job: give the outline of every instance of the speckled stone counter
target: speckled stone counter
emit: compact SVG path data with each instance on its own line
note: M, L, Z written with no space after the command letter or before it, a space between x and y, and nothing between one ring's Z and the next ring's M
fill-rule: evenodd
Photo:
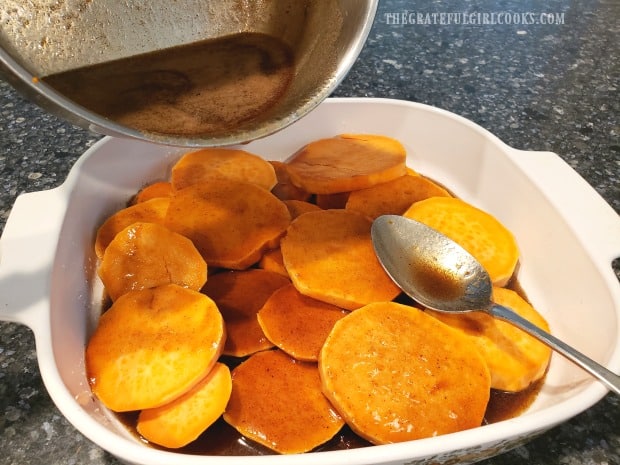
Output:
M513 1L411 1L383 0L380 5L370 37L355 66L336 91L335 96L371 96L403 99L434 105L473 120L516 148L553 151L560 155L620 213L620 50L620 3L616 0L590 0L531 2ZM33 335L26 327L0 322L0 464L117 464L115 459L83 437L61 415L47 395L38 370ZM6 82L0 80L0 231L18 194L50 188L61 184L75 160L100 137L53 117L19 96ZM620 398L608 394L602 401L575 418L511 452L481 463L488 464L603 465L620 464ZM511 13L510 25L505 19L499 22L500 13Z

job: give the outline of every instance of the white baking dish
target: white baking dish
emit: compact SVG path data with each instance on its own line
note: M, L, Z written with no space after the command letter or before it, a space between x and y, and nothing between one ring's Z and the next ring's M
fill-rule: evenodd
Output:
M540 395L528 411L517 418L450 435L404 443L344 451L322 452L291 456L221 457L182 456L149 448L133 437L91 396L84 372L83 349L98 317L100 293L95 276L96 261L92 252L95 230L105 217L125 204L128 198L145 183L163 178L182 150L129 140L105 138L87 151L74 166L65 183L57 189L19 196L9 218L0 243L0 319L26 324L34 331L40 370L48 391L61 412L84 435L125 462L139 464L278 464L297 465L313 463L382 464L429 462L473 462L505 451L586 409L603 397L607 390L555 354ZM620 255L620 219L613 209L580 177L554 153L515 151L475 124L447 112L419 104L381 99L330 99L300 121L278 133L243 147L268 159L283 160L310 140L346 132L385 134L401 140L409 151L409 166L448 186L460 197L492 213L515 233L522 252L518 279L531 301L548 320L553 333L617 373L620 369L620 288L610 262Z

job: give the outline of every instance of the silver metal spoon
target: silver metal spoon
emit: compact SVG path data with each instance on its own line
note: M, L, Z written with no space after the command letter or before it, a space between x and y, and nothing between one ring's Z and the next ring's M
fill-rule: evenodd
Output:
M421 304L431 309L446 312L460 312L483 311L495 317L510 323L525 331L582 368L600 381L613 392L620 395L620 377L575 349L531 323L513 311L492 301L492 285L489 275L476 259L459 245L438 231L412 219L397 215L385 215L377 218L372 224L371 235L374 248L379 261L393 281L409 296Z

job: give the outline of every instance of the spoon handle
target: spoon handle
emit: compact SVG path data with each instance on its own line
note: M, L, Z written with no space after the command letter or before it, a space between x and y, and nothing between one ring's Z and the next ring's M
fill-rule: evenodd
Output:
M600 381L608 388L616 394L620 396L620 377L567 344L538 327L508 308L497 304L493 304L485 311L495 317L512 324L528 333L582 368Z

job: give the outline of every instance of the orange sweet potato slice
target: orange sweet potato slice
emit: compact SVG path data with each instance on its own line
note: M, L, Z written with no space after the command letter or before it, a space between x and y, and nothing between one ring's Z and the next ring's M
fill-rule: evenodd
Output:
M268 191L252 184L226 179L211 179L209 182L190 186L175 192L171 198L165 224L170 229L191 239L209 266L237 269L244 269L257 262L264 251L277 246L290 221L290 215L285 205Z
M327 194L317 194L315 197L316 205L322 209L342 209L346 207L347 202L350 192L341 192L343 193Z
M142 188L135 196L132 203L134 204L143 202L154 198L169 197L172 193L173 189L172 184L168 181L159 181L147 185Z
M322 209L315 204L311 203L307 201L297 200L284 200L283 202L287 207L292 219L293 219L309 211L317 211Z
M421 222L441 232L458 243L479 261L489 274L493 284L500 287L506 285L513 274L519 258L519 251L514 235L493 216L460 199L451 197L434 197L414 203L403 215Z
M413 203L433 196L450 196L449 192L442 187L430 180L417 174L413 175L409 174L366 189L350 192L345 208L362 213L372 219L385 214L394 214L399 215L406 211Z
M288 273L284 265L281 250L279 247L267 251L263 254L257 266L262 269L275 272L287 277L288 277ZM292 219L293 219L300 215L309 211L313 211L322 210L318 206L309 202L300 200L284 200L283 202L289 211Z
M303 295L297 291L294 285L290 284L275 291L265 303L258 313L258 321L266 336L272 343L297 360L308 361L317 361L320 350L335 322L344 317L348 312L334 306Z
M241 150L221 148L207 148L190 152L182 156L172 168L171 175L171 182L175 189L181 189L194 184L207 182L214 178L226 178L251 183L270 191L276 184L277 180L273 165L257 155Z
M86 369L93 393L110 409L119 412L147 409L164 405L188 391L209 373L221 353L225 338L223 319L214 302L203 294L172 284L155 288L129 292L120 297L102 316L86 348Z
M274 168L276 175L277 181L276 185L272 188L272 192L274 195L282 200L297 200L306 201L311 198L311 194L304 190L292 184L287 169L286 163L272 160L270 162Z
M497 319L483 312L474 312L457 315L427 310L427 312L447 324L457 329L472 339L479 349L489 367L491 375L491 387L500 390L513 392L522 390L543 377L549 363L552 351L545 345L509 323ZM549 330L546 320L525 300L514 291L509 289L494 287L493 292L493 300L499 304L510 308L526 319L544 330Z
M279 247L264 252L258 264L258 268L276 272L284 276L288 277L288 273L284 265L281 251ZM316 211L321 209L318 206L309 202L300 200L284 200L283 202L286 206L291 216L291 220L300 215L309 211Z
M343 421L321 392L321 382L316 364L296 361L280 350L272 350L255 354L232 371L233 385L231 397L223 419L246 437L282 454L300 453L310 451L332 438L343 425Z
M406 174L406 150L397 140L385 136L362 134L344 134L337 137L322 139L310 143L304 147L288 161L287 169L292 183L306 191L316 194L331 194L351 191L370 187Z
M286 277L289 278L289 276L285 266L284 266L282 254L280 248L276 248L268 251L264 253L258 264L258 268L268 271L274 272Z
M170 202L170 198L157 198L127 207L120 210L108 217L102 225L98 229L95 242L95 252L98 258L102 258L105 250L109 243L113 240L117 233L134 223L139 221L163 224Z
M393 443L445 434L475 427L481 425L490 395L490 376L484 360L471 340L420 310L392 302L378 302L359 309L336 322L320 353L319 367L324 393L349 426L362 437L375 444Z
M290 283L289 279L277 273L258 269L251 269L243 271L226 271L210 276L202 291L215 301L223 316L226 325L227 339L223 354L239 357L247 356L258 351L272 348L273 344L266 338L257 320L257 313L273 292L281 287Z
M392 281L378 262L370 238L370 221L364 216L358 213L345 210L322 210L303 214L293 221L281 241L281 247L284 263L291 279L298 291L303 294L348 310L353 310L368 303L394 299L401 291Z
M207 265L191 241L159 224L137 222L118 233L106 249L98 271L100 277L111 299L115 300L127 291L156 287L160 285L172 283L191 289L199 291L207 280Z
M189 391L171 402L160 407L144 410L140 412L137 423L137 431L150 442L169 448L178 448L186 445L193 441L218 419L224 412L232 390L232 382L230 370L227 366L221 363L216 363L214 367L202 381Z

